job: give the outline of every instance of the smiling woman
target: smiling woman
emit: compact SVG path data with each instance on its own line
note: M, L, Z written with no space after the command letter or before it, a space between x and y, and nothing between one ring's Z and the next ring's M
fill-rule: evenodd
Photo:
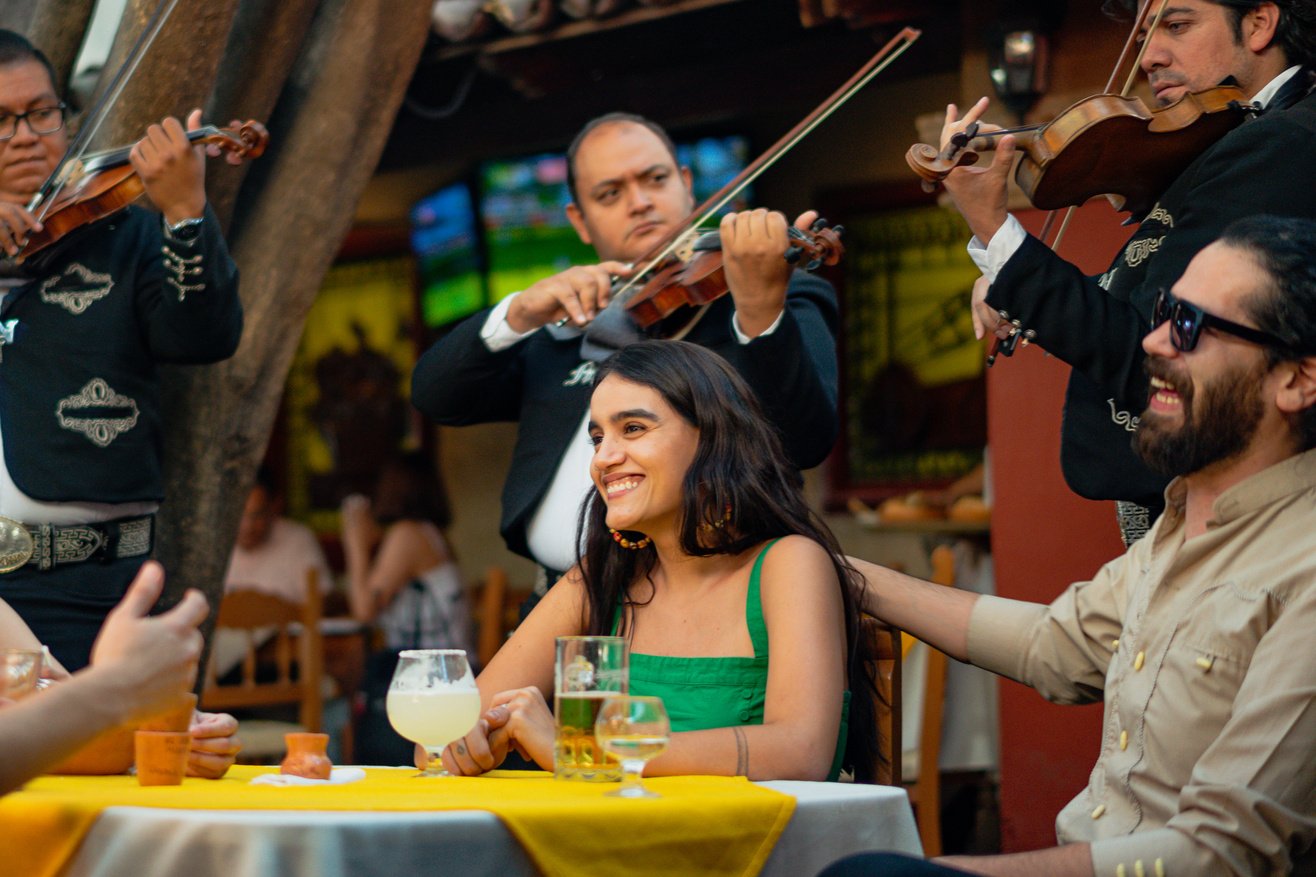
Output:
M875 690L860 653L853 575L832 536L808 509L801 494L801 480L746 384L724 360L704 349L681 342L644 342L627 347L600 366L590 406L591 474L595 488L580 511L585 549L577 565L554 587L477 680L487 712L472 733L444 752L444 762L453 773L474 774L494 768L512 747L547 769L553 765L554 723L542 694L551 685L555 637L578 634L625 635L631 645L630 692L663 697L674 731L669 749L648 766L645 773L746 775L754 779L833 779L845 764L865 780L875 761Z

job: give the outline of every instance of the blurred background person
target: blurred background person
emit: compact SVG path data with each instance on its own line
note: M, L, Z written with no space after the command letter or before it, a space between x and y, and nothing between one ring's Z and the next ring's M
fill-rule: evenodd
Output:
M270 471L263 466L245 504L236 541L225 578L225 591L254 590L300 604L305 600L307 570L316 570L321 594L327 593L332 588L333 576L320 544L309 527L283 516L283 498L277 490Z
M470 612L459 570L444 534L451 520L449 501L432 462L424 453L412 452L383 464L372 500L358 494L345 498L342 510L342 538L347 575L349 605L354 619L378 627L384 647L371 655L366 671L366 707L359 729L356 759L363 764L402 764L411 762L413 745L396 734L388 722L385 700L399 651L416 648L462 648L474 659L475 645Z

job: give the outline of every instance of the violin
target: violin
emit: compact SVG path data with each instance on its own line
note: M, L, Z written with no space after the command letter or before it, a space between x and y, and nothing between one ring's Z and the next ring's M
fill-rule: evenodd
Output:
M632 276L614 285L610 303L587 328L582 352L587 358L602 360L610 352L639 339L639 330L647 330L650 337L678 338L685 334L704 313L704 306L729 291L723 271L720 235L716 232L696 233L698 227L713 216L905 51L922 33L906 26L843 85L732 180L692 212L691 216L639 261L641 267ZM791 265L804 260L809 269L837 263L845 251L839 239L843 229L819 220L809 231L790 230L790 243L783 256ZM688 306L698 308L692 319L677 331L663 322Z
M1033 205L1040 209L1051 210L1080 205L1096 195L1109 195L1116 209L1145 212L1190 162L1245 119L1251 109L1243 92L1234 85L1222 85L1185 95L1166 107L1150 109L1139 98L1113 94L1098 94L1079 101L1045 124L980 133L976 122L952 138L943 151L926 144L912 145L905 159L929 192L955 168L975 164L985 139L1018 133L1021 156L1015 170L1015 180Z
M52 245L75 230L110 216L127 207L144 193L144 185L131 165L129 158L132 146L87 155L80 161L63 164L59 172L62 176L56 183L57 195L39 205L42 229L31 234L13 260L19 263ZM244 158L255 158L263 154L268 142L268 133L261 123L251 120L233 128L203 127L186 133L192 143L215 145L225 151Z
M1185 95L1169 106L1151 109L1130 92L1151 36L1167 10L1168 0L1162 0L1150 26L1146 24L1155 3L1144 4L1103 93L1082 99L1045 124L980 133L976 122L951 138L944 149L917 143L906 154L907 162L929 192L957 167L975 164L979 156L973 146L989 145L989 139L1009 133L1030 135L1019 139L1020 155L1014 178L1036 208L1048 210L1078 206L1096 195L1108 195L1117 209L1144 213L1188 164L1253 111L1241 89L1225 84ZM1120 69L1133 57L1123 91L1112 94ZM1135 58L1132 53L1145 26L1147 33Z
M642 329L650 329L684 307L702 307L728 292L719 232L713 231L701 234L693 241L687 254L680 253L653 270L644 283L625 301L624 310L634 324ZM783 255L784 260L791 265L802 264L803 270L812 271L824 265L836 265L845 253L841 240L843 226L830 226L820 218L805 232L791 226L787 234L791 242Z

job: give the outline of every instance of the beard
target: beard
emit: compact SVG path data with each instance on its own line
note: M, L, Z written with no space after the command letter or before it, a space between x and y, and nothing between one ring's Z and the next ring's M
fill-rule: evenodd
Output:
M1266 370L1264 361L1257 367L1231 369L1203 386L1198 399L1188 375L1174 375L1162 359L1147 358L1144 368L1149 375L1170 383L1181 399L1181 422L1176 428L1167 416L1147 409L1143 413L1133 440L1133 449L1148 468L1161 475L1171 477L1192 474L1243 452L1252 438L1265 410L1260 388Z

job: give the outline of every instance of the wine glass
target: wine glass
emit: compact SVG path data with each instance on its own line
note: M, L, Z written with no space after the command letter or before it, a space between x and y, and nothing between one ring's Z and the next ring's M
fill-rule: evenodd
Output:
M442 766L440 755L446 746L464 736L474 727L481 714L481 700L465 651L452 649L402 650L391 681L386 701L387 714L394 729L403 737L421 745L428 754L426 768L415 776L449 776Z
M644 788L641 778L645 763L667 749L670 733L670 723L661 698L652 696L617 696L606 699L595 722L595 736L602 748L620 760L623 774L621 787L605 794L612 796L630 798L652 798L661 796Z

